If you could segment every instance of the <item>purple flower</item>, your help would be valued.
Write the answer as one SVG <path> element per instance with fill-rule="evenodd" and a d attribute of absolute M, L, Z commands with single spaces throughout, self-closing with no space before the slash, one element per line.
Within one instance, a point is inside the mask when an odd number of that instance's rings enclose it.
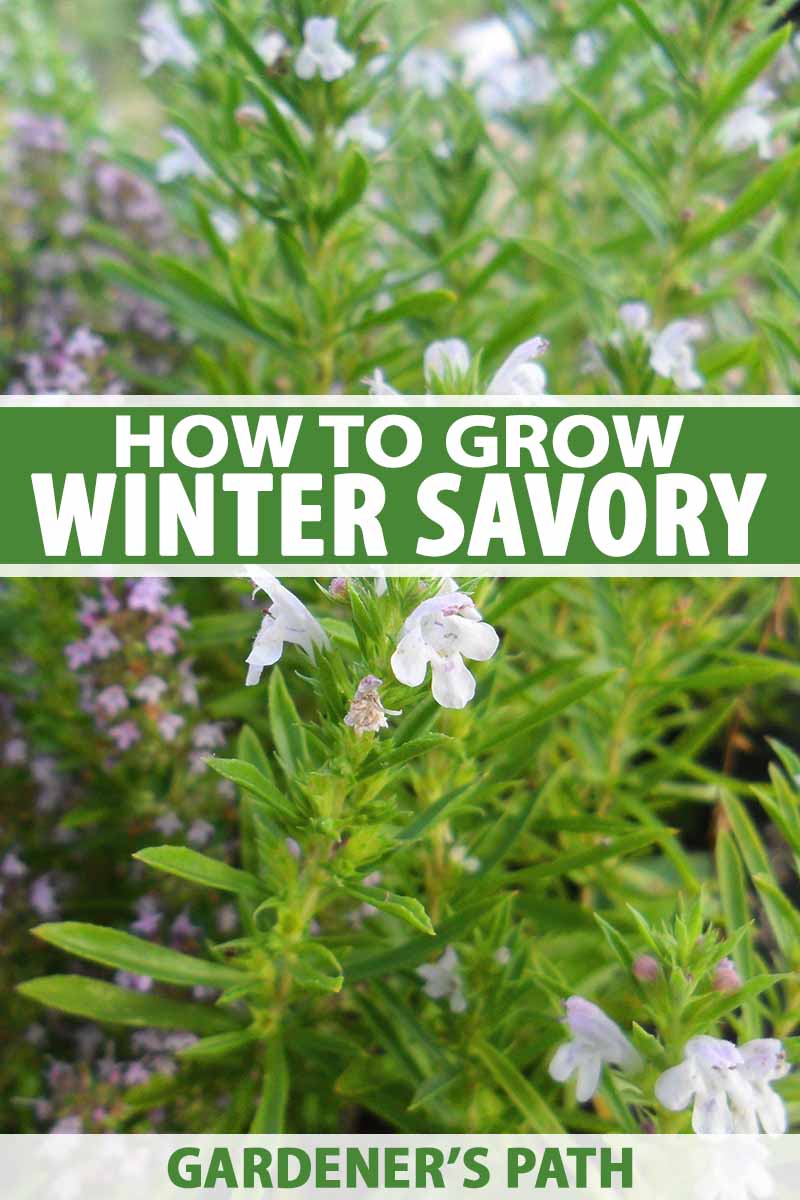
<path fill-rule="evenodd" d="M 235 905 L 229 903 L 222 906 L 216 911 L 215 920 L 217 929 L 220 934 L 227 935 L 235 932 L 239 924 L 239 915 Z"/>
<path fill-rule="evenodd" d="M 90 640 L 86 640 L 78 641 L 67 644 L 64 649 L 65 654 L 70 669 L 75 671 L 86 665 L 92 661 L 94 652 Z"/>
<path fill-rule="evenodd" d="M 120 685 L 116 684 L 108 687 L 98 694 L 96 701 L 96 709 L 107 718 L 112 719 L 129 707 L 129 702 L 124 690 Z"/>
<path fill-rule="evenodd" d="M 199 847 L 205 846 L 213 838 L 215 830 L 213 826 L 205 820 L 197 819 L 192 823 L 187 832 L 187 839 L 191 845 Z"/>
<path fill-rule="evenodd" d="M 125 1074 L 124 1082 L 126 1087 L 131 1087 L 147 1083 L 151 1075 L 144 1066 L 144 1065 L 138 1062 L 133 1062 L 127 1068 Z"/>
<path fill-rule="evenodd" d="M 223 746 L 226 741 L 224 727 L 221 723 L 205 722 L 197 725 L 194 729 L 192 735 L 192 744 L 195 749 L 202 750 L 212 750 Z"/>
<path fill-rule="evenodd" d="M 37 878 L 33 883 L 29 893 L 29 899 L 31 906 L 41 919 L 47 920 L 57 916 L 59 911 L 54 888 L 46 875 Z"/>
<path fill-rule="evenodd" d="M 27 760 L 27 745 L 22 737 L 14 737 L 7 742 L 4 749 L 4 760 L 7 766 L 21 765 Z"/>
<path fill-rule="evenodd" d="M 136 904 L 137 919 L 130 926 L 131 931 L 146 937 L 154 936 L 158 932 L 163 916 L 154 898 L 146 895 L 138 900 Z"/>
<path fill-rule="evenodd" d="M 175 813 L 169 812 L 157 818 L 154 824 L 161 834 L 168 837 L 174 835 L 182 829 L 182 823 Z"/>
<path fill-rule="evenodd" d="M 134 697 L 143 702 L 154 704 L 158 703 L 161 697 L 168 688 L 166 681 L 159 677 L 154 675 L 147 675 L 137 686 L 133 692 Z"/>
<path fill-rule="evenodd" d="M 145 577 L 137 580 L 131 585 L 127 600 L 128 608 L 132 610 L 144 611 L 153 614 L 161 613 L 164 601 L 170 590 L 170 585 L 168 581 L 159 577 Z"/>
<path fill-rule="evenodd" d="M 18 879 L 24 877 L 28 872 L 28 868 L 20 858 L 12 851 L 8 851 L 0 863 L 0 874 L 7 879 Z"/>
<path fill-rule="evenodd" d="M 122 971 L 118 971 L 114 976 L 114 980 L 119 986 L 127 989 L 144 993 L 151 991 L 153 987 L 153 980 L 146 976 L 137 975 Z"/>
<path fill-rule="evenodd" d="M 190 628 L 191 622 L 187 610 L 183 605 L 175 605 L 167 609 L 164 615 L 166 620 L 175 627 L 185 629 Z"/>
<path fill-rule="evenodd" d="M 98 625 L 90 634 L 88 641 L 92 654 L 99 659 L 106 659 L 113 653 L 120 649 L 120 642 L 113 632 L 105 625 Z"/>
<path fill-rule="evenodd" d="M 202 932 L 200 928 L 193 924 L 185 909 L 175 920 L 172 924 L 170 932 L 172 938 L 179 940 L 193 941 L 197 939 Z"/>
<path fill-rule="evenodd" d="M 146 641 L 151 652 L 171 655 L 176 652 L 178 645 L 178 636 L 176 631 L 172 626 L 165 623 L 162 623 L 150 629 L 146 635 Z"/>
<path fill-rule="evenodd" d="M 172 742 L 178 734 L 185 723 L 185 718 L 179 714 L 173 713 L 165 713 L 158 718 L 156 725 L 163 739 L 167 742 Z"/>
<path fill-rule="evenodd" d="M 111 738 L 119 750 L 123 752 L 127 750 L 140 740 L 141 734 L 136 724 L 132 721 L 128 720 L 112 728 L 108 731 Z"/>

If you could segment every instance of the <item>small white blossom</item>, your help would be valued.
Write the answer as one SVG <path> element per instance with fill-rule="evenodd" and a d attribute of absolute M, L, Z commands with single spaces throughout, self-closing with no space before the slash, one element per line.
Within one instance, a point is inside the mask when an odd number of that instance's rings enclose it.
<path fill-rule="evenodd" d="M 419 88 L 431 99 L 439 99 L 443 97 L 453 77 L 453 65 L 444 53 L 433 49 L 420 48 L 411 50 L 405 57 L 400 66 L 400 76 L 403 86 L 410 90 Z"/>
<path fill-rule="evenodd" d="M 694 355 L 691 342 L 699 339 L 705 335 L 705 328 L 701 322 L 693 320 L 677 320 L 670 323 L 654 338 L 651 350 L 650 363 L 653 370 L 661 377 L 671 379 L 680 391 L 690 391 L 702 386 L 703 381 L 695 366 Z"/>
<path fill-rule="evenodd" d="M 620 320 L 629 334 L 635 336 L 644 334 L 649 330 L 652 319 L 652 314 L 648 305 L 642 301 L 629 301 L 619 305 L 618 314 Z"/>
<path fill-rule="evenodd" d="M 766 1134 L 784 1133 L 788 1122 L 782 1099 L 771 1089 L 771 1084 L 785 1075 L 788 1069 L 782 1045 L 775 1039 L 757 1039 L 738 1048 L 731 1042 L 707 1036 L 699 1036 L 689 1041 L 684 1050 L 684 1062 L 662 1074 L 655 1085 L 656 1097 L 663 1106 L 673 1111 L 681 1111 L 693 1102 L 692 1127 L 699 1134 L 757 1133 L 759 1125 Z"/>
<path fill-rule="evenodd" d="M 358 143 L 365 150 L 375 153 L 380 153 L 385 150 L 388 144 L 388 137 L 384 131 L 372 125 L 368 116 L 364 113 L 355 115 L 348 119 L 342 127 L 337 137 L 337 145 L 342 146 L 350 142 Z"/>
<path fill-rule="evenodd" d="M 389 385 L 385 378 L 383 371 L 376 369 L 371 376 L 367 377 L 364 382 L 368 388 L 369 394 L 374 396 L 381 395 L 399 395 L 400 393 Z"/>
<path fill-rule="evenodd" d="M 742 151 L 752 145 L 756 145 L 760 159 L 768 160 L 773 157 L 771 118 L 764 112 L 764 108 L 776 99 L 775 93 L 769 85 L 763 81 L 758 81 L 748 89 L 745 98 L 745 103 L 730 113 L 719 129 L 718 139 L 723 148 L 730 152 Z"/>
<path fill-rule="evenodd" d="M 591 31 L 581 31 L 575 38 L 573 44 L 573 54 L 578 65 L 584 68 L 590 68 L 597 64 L 601 42 L 599 35 Z"/>
<path fill-rule="evenodd" d="M 211 213 L 210 220 L 221 241 L 230 246 L 237 241 L 241 233 L 241 225 L 237 217 L 226 210 L 218 209 Z"/>
<path fill-rule="evenodd" d="M 475 695 L 476 681 L 463 660 L 487 661 L 495 654 L 500 640 L 495 630 L 485 622 L 469 596 L 454 590 L 448 590 L 420 603 L 405 622 L 401 630 L 397 649 L 391 659 L 392 669 L 398 681 L 414 688 L 424 683 L 429 663 L 431 667 L 433 697 L 443 708 L 462 709 Z"/>
<path fill-rule="evenodd" d="M 281 657 L 285 644 L 296 644 L 313 659 L 316 648 L 327 648 L 329 641 L 326 633 L 304 604 L 272 575 L 260 567 L 253 567 L 248 571 L 257 591 L 262 589 L 272 601 L 272 607 L 266 612 L 247 662 L 249 666 L 246 682 L 248 687 L 259 683 L 264 668 L 275 664 Z"/>
<path fill-rule="evenodd" d="M 361 679 L 347 714 L 344 719 L 344 723 L 355 730 L 359 735 L 369 732 L 375 732 L 388 727 L 387 715 L 400 716 L 400 710 L 387 710 L 380 699 L 380 689 L 384 682 L 371 674 Z"/>
<path fill-rule="evenodd" d="M 452 374 L 465 374 L 469 369 L 471 361 L 471 355 L 468 347 L 463 340 L 455 338 L 434 342 L 426 349 L 424 357 L 424 372 L 426 380 L 429 384 L 434 377 L 443 380 Z"/>
<path fill-rule="evenodd" d="M 170 127 L 162 131 L 162 138 L 176 147 L 160 159 L 156 168 L 156 175 L 159 182 L 170 183 L 182 178 L 193 177 L 200 179 L 207 178 L 213 173 L 190 139 L 181 129 Z"/>
<path fill-rule="evenodd" d="M 480 859 L 473 855 L 469 854 L 467 849 L 463 844 L 455 843 L 450 848 L 449 855 L 450 860 L 468 874 L 474 874 L 478 872 L 481 866 Z"/>
<path fill-rule="evenodd" d="M 266 66 L 271 67 L 284 55 L 288 48 L 288 44 L 284 36 L 279 31 L 268 31 L 259 37 L 254 44 L 255 50 L 264 62 Z"/>
<path fill-rule="evenodd" d="M 295 61 L 295 72 L 302 80 L 310 80 L 318 73 L 325 82 L 332 82 L 341 78 L 355 66 L 356 57 L 337 42 L 338 22 L 336 18 L 313 17 L 306 21 L 304 27 L 304 44 Z"/>
<path fill-rule="evenodd" d="M 150 75 L 164 65 L 170 63 L 190 71 L 198 62 L 198 55 L 193 45 L 185 36 L 171 11 L 165 4 L 157 3 L 147 8 L 140 19 L 142 34 L 140 41 L 140 49 L 145 61 L 144 75 Z"/>
<path fill-rule="evenodd" d="M 545 394 L 547 382 L 546 372 L 535 360 L 545 353 L 549 344 L 546 339 L 536 336 L 525 341 L 510 354 L 493 378 L 489 386 L 488 395 L 521 395 L 537 397 Z"/>
<path fill-rule="evenodd" d="M 426 981 L 423 990 L 426 995 L 435 1000 L 448 999 L 451 1011 L 455 1013 L 462 1013 L 467 1009 L 467 1005 L 459 970 L 459 958 L 453 946 L 448 946 L 442 956 L 436 963 L 425 964 L 417 969 L 417 974 Z"/>
<path fill-rule="evenodd" d="M 552 1078 L 561 1084 L 576 1074 L 576 1098 L 580 1104 L 587 1102 L 598 1090 L 603 1064 L 616 1065 L 626 1072 L 634 1073 L 641 1069 L 642 1063 L 640 1056 L 616 1024 L 598 1006 L 578 996 L 572 996 L 566 1003 L 565 1022 L 571 1035 L 571 1040 L 560 1046 L 550 1064 L 549 1071 Z"/>

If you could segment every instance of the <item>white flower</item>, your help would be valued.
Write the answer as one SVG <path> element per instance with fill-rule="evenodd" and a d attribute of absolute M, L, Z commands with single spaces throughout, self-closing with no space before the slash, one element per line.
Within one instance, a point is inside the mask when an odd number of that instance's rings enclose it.
<path fill-rule="evenodd" d="M 454 42 L 455 51 L 464 62 L 465 78 L 468 83 L 473 83 L 492 73 L 499 72 L 510 63 L 518 59 L 517 43 L 508 25 L 497 16 L 465 25 L 457 32 Z"/>
<path fill-rule="evenodd" d="M 330 82 L 340 79 L 355 66 L 356 57 L 337 42 L 338 22 L 336 18 L 328 18 L 314 17 L 307 20 L 304 26 L 304 45 L 298 54 L 295 63 L 295 72 L 300 79 L 307 80 L 312 79 L 318 72 L 323 81 Z"/>
<path fill-rule="evenodd" d="M 388 384 L 383 373 L 380 369 L 376 369 L 371 376 L 367 377 L 364 382 L 368 388 L 369 394 L 374 396 L 381 395 L 399 395 L 400 393 Z"/>
<path fill-rule="evenodd" d="M 534 361 L 548 349 L 547 339 L 537 336 L 525 341 L 510 354 L 493 378 L 489 386 L 488 395 L 523 395 L 535 397 L 545 394 L 547 380 L 546 371 Z"/>
<path fill-rule="evenodd" d="M 260 567 L 252 567 L 248 572 L 257 590 L 263 590 L 271 598 L 272 606 L 266 613 L 247 660 L 249 668 L 246 681 L 247 687 L 259 683 L 264 668 L 275 664 L 281 657 L 285 644 L 296 644 L 313 660 L 315 649 L 328 647 L 329 641 L 326 633 L 302 602 L 272 575 Z"/>
<path fill-rule="evenodd" d="M 726 151 L 733 152 L 741 151 L 752 145 L 756 145 L 760 159 L 767 160 L 773 158 L 773 149 L 771 141 L 772 131 L 772 120 L 755 104 L 746 104 L 736 109 L 729 115 L 720 128 L 717 139 Z"/>
<path fill-rule="evenodd" d="M 379 678 L 369 675 L 361 680 L 343 723 L 354 729 L 358 736 L 368 732 L 375 732 L 388 727 L 387 715 L 397 716 L 401 715 L 400 710 L 389 710 L 385 708 L 380 698 L 379 690 L 383 683 Z"/>
<path fill-rule="evenodd" d="M 469 369 L 471 361 L 471 355 L 468 347 L 464 341 L 456 338 L 434 342 L 426 349 L 424 357 L 424 375 L 429 384 L 434 377 L 443 380 L 452 374 L 465 374 Z"/>
<path fill-rule="evenodd" d="M 481 866 L 480 859 L 473 855 L 469 855 L 467 848 L 463 844 L 455 843 L 450 848 L 449 855 L 450 860 L 468 874 L 474 874 L 478 872 Z"/>
<path fill-rule="evenodd" d="M 416 973 L 426 981 L 423 990 L 426 995 L 435 1000 L 448 998 L 452 1013 L 463 1013 L 467 1007 L 467 1002 L 464 994 L 459 971 L 459 961 L 457 953 L 452 946 L 448 946 L 438 962 L 421 966 Z"/>
<path fill-rule="evenodd" d="M 734 1113 L 734 1122 L 737 1132 L 756 1133 L 759 1125 L 765 1134 L 781 1134 L 786 1132 L 787 1116 L 784 1104 L 780 1096 L 772 1090 L 770 1085 L 788 1074 L 790 1068 L 781 1042 L 776 1039 L 757 1039 L 746 1043 L 739 1048 L 743 1061 L 741 1073 L 750 1085 L 752 1099 L 749 1106 Z"/>
<path fill-rule="evenodd" d="M 648 305 L 641 301 L 628 301 L 619 306 L 618 313 L 619 318 L 629 334 L 636 336 L 647 332 L 651 324 L 652 314 Z"/>
<path fill-rule="evenodd" d="M 453 76 L 452 62 L 442 52 L 432 49 L 419 48 L 411 50 L 405 57 L 400 66 L 400 75 L 403 85 L 410 90 L 419 88 L 431 99 L 439 99 L 443 97 Z"/>
<path fill-rule="evenodd" d="M 693 1099 L 692 1127 L 697 1134 L 757 1133 L 759 1126 L 766 1134 L 785 1133 L 787 1118 L 783 1101 L 769 1086 L 789 1072 L 782 1044 L 776 1039 L 757 1039 L 737 1048 L 732 1042 L 700 1035 L 686 1044 L 683 1062 L 662 1074 L 655 1086 L 656 1096 L 663 1106 L 673 1111 L 682 1111 Z"/>
<path fill-rule="evenodd" d="M 360 144 L 365 150 L 380 154 L 388 146 L 388 137 L 382 130 L 372 125 L 367 114 L 355 114 L 345 122 L 337 136 L 337 143 L 340 147 L 351 141 Z"/>
<path fill-rule="evenodd" d="M 650 365 L 659 376 L 671 379 L 681 391 L 688 391 L 700 387 L 703 381 L 695 367 L 694 354 L 690 343 L 704 336 L 705 328 L 701 322 L 692 320 L 676 320 L 667 325 L 654 339 L 651 350 Z"/>
<path fill-rule="evenodd" d="M 398 681 L 414 688 L 424 682 L 429 662 L 432 670 L 432 695 L 443 708 L 462 709 L 475 695 L 476 681 L 464 662 L 464 658 L 480 661 L 490 660 L 499 646 L 499 638 L 495 630 L 483 621 L 471 598 L 457 591 L 448 590 L 420 603 L 402 626 L 397 649 L 391 659 L 392 670 Z"/>
<path fill-rule="evenodd" d="M 267 67 L 273 66 L 289 48 L 284 36 L 279 31 L 268 31 L 255 41 L 254 48 Z"/>
<path fill-rule="evenodd" d="M 198 179 L 208 178 L 212 173 L 209 167 L 189 138 L 181 129 L 171 127 L 162 131 L 162 138 L 176 148 L 161 157 L 156 168 L 156 175 L 159 182 L 170 183 L 182 178 L 193 176 Z"/>
<path fill-rule="evenodd" d="M 193 45 L 184 35 L 178 23 L 169 8 L 165 4 L 157 3 L 150 6 L 143 14 L 140 19 L 142 34 L 140 41 L 140 49 L 145 61 L 144 75 L 150 75 L 165 64 L 171 63 L 190 71 L 199 61 L 198 55 Z"/>
<path fill-rule="evenodd" d="M 757 147 L 760 158 L 767 160 L 773 157 L 773 148 L 771 142 L 772 122 L 769 116 L 764 113 L 764 108 L 776 99 L 776 94 L 770 85 L 765 80 L 758 80 L 746 91 L 744 104 L 730 113 L 719 130 L 718 139 L 723 148 L 731 152 L 740 151 L 753 144 Z"/>
<path fill-rule="evenodd" d="M 549 1071 L 552 1078 L 561 1084 L 576 1074 L 576 1098 L 579 1103 L 586 1103 L 598 1090 L 603 1064 L 617 1065 L 626 1072 L 634 1073 L 641 1069 L 642 1063 L 640 1056 L 616 1024 L 596 1005 L 578 996 L 572 996 L 566 1003 L 565 1021 L 572 1039 L 559 1047 L 550 1064 Z"/>
<path fill-rule="evenodd" d="M 590 68 L 596 64 L 601 43 L 598 35 L 591 31 L 581 31 L 575 38 L 573 44 L 573 54 L 577 63 L 583 68 Z"/>
<path fill-rule="evenodd" d="M 221 241 L 228 245 L 235 243 L 241 234 L 241 225 L 237 217 L 226 210 L 218 209 L 211 213 L 210 220 Z"/>

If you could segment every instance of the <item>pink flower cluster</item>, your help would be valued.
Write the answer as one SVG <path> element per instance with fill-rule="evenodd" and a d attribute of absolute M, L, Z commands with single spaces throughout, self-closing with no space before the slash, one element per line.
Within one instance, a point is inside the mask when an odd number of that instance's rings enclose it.
<path fill-rule="evenodd" d="M 109 739 L 119 756 L 146 740 L 152 744 L 180 744 L 188 752 L 192 770 L 202 771 L 206 753 L 221 746 L 225 739 L 224 728 L 218 724 L 191 720 L 198 701 L 198 690 L 191 659 L 182 656 L 182 634 L 191 624 L 184 606 L 170 602 L 172 587 L 166 579 L 151 577 L 119 583 L 102 579 L 96 593 L 82 597 L 78 618 L 85 632 L 83 637 L 65 645 L 66 662 L 79 679 L 83 710 L 92 715 L 97 728 Z"/>

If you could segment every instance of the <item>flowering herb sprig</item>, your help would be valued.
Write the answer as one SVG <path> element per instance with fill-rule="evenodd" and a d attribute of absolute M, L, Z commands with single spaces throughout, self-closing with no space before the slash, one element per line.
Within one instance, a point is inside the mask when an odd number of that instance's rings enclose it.
<path fill-rule="evenodd" d="M 542 644 L 549 688 L 521 715 L 509 721 L 504 698 L 526 688 L 512 667 L 515 639 L 529 636 L 530 603 L 543 604 L 534 580 L 504 587 L 447 580 L 338 580 L 327 589 L 295 589 L 254 567 L 251 580 L 266 592 L 272 607 L 251 619 L 258 656 L 246 695 L 264 702 L 252 713 L 261 731 L 242 729 L 235 758 L 209 757 L 208 766 L 236 789 L 240 834 L 237 858 L 190 844 L 149 845 L 134 855 L 141 868 L 233 899 L 239 911 L 202 953 L 196 938 L 185 943 L 164 922 L 152 883 L 127 930 L 49 920 L 35 931 L 44 942 L 115 971 L 114 982 L 76 976 L 44 978 L 22 984 L 24 995 L 91 1020 L 114 1020 L 115 1012 L 144 1027 L 164 1022 L 197 1038 L 176 1054 L 189 1076 L 225 1062 L 255 1062 L 236 1085 L 235 1127 L 263 1131 L 286 1128 L 300 1099 L 291 1082 L 300 1068 L 308 1085 L 308 1039 L 355 1019 L 387 1054 L 388 1086 L 401 1089 L 406 1105 L 425 1109 L 437 1068 L 446 1074 L 429 1119 L 460 1126 L 465 1081 L 480 1106 L 507 1105 L 533 1129 L 582 1128 L 582 1105 L 595 1102 L 625 1129 L 778 1132 L 789 1124 L 787 1042 L 799 1019 L 789 977 L 759 968 L 750 930 L 737 924 L 735 836 L 752 860 L 754 835 L 736 797 L 723 799 L 731 826 L 717 836 L 723 913 L 700 891 L 674 832 L 631 798 L 629 815 L 547 818 L 563 794 L 576 804 L 581 779 L 565 760 L 534 789 L 522 782 L 536 729 L 568 730 L 572 717 L 616 739 L 632 715 L 617 689 L 634 686 L 595 669 L 570 682 L 558 681 L 565 664 Z M 612 902 L 611 863 L 643 872 L 650 905 L 650 856 L 662 845 L 687 885 L 677 913 L 659 922 Z M 559 951 L 559 929 L 521 938 L 519 904 L 536 927 L 555 901 L 544 880 L 579 879 L 592 896 L 601 936 L 571 921 L 584 908 L 564 895 L 548 919 L 567 920 L 575 946 Z M 419 651 L 421 664 L 447 673 L 449 655 L 472 657 L 477 680 L 462 692 L 428 694 L 417 669 L 410 678 L 404 660 Z M 636 754 L 630 733 L 597 777 L 599 815 L 632 785 L 621 754 Z M 340 1093 L 369 1106 L 371 1090 L 359 1060 L 341 1065 Z M 768 804 L 789 805 L 798 760 L 778 746 L 787 774 L 774 770 Z M 399 1023 L 422 1058 L 412 1075 L 403 1073 L 389 1046 Z M 131 1090 L 129 1104 L 150 1103 L 160 1084 L 152 1078 Z M 784 910 L 769 900 L 769 919 L 789 954 Z M 670 626 L 666 662 L 693 624 L 687 618 Z M 603 619 L 606 663 L 621 629 Z M 141 589 L 160 611 L 166 598 Z M 190 999 L 177 999 L 174 987 L 190 988 Z"/>

